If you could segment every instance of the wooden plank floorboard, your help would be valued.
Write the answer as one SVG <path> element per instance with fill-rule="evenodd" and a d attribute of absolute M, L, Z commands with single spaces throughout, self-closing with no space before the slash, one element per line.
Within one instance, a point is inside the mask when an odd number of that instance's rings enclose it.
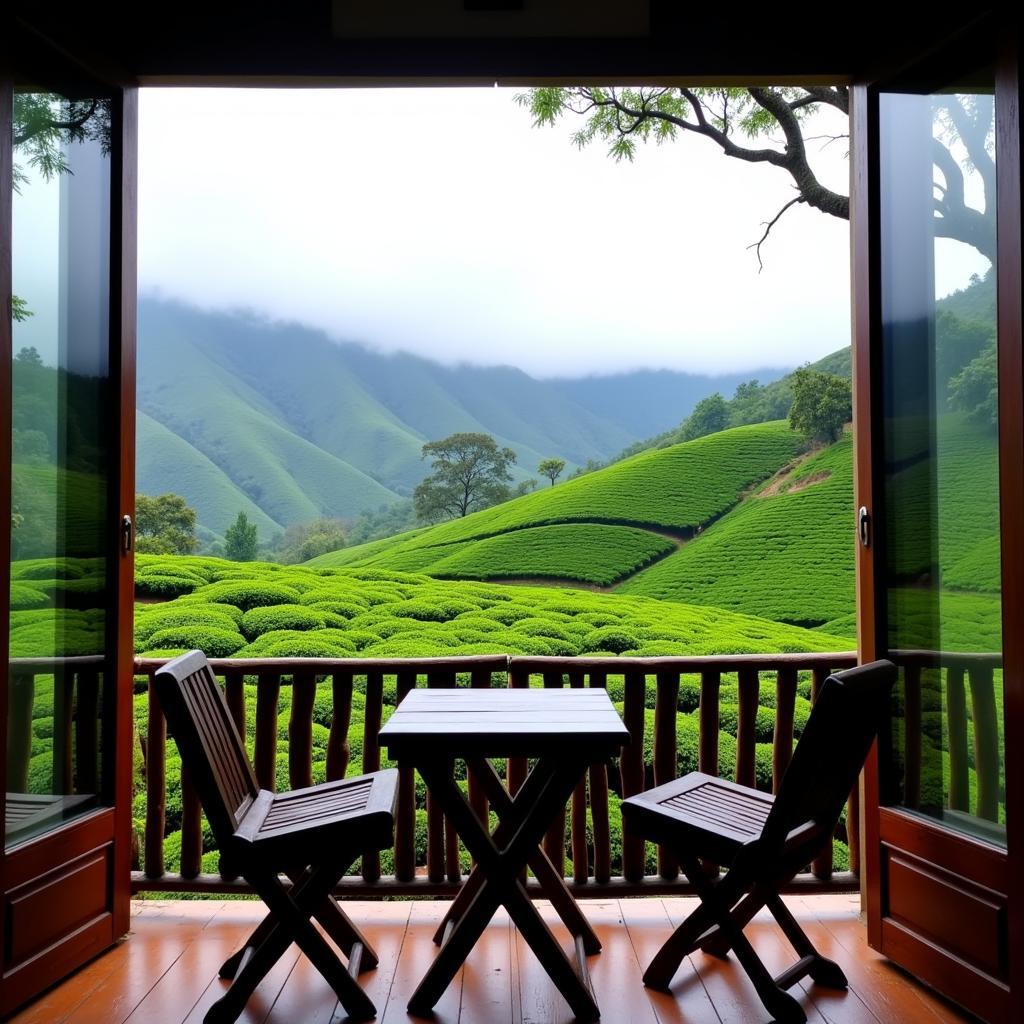
<path fill-rule="evenodd" d="M 459 1021 L 479 1021 L 483 1024 L 518 1024 L 512 996 L 513 976 L 511 941 L 512 926 L 506 910 L 499 909 L 479 942 L 474 948 L 463 969 Z"/>
<path fill-rule="evenodd" d="M 258 901 L 144 901 L 135 905 L 130 936 L 11 1019 L 22 1024 L 197 1024 L 227 986 L 215 976 L 221 962 L 240 945 L 265 912 Z M 684 961 L 667 994 L 644 989 L 641 973 L 676 926 L 696 904 L 693 899 L 649 899 L 585 901 L 582 906 L 603 945 L 603 952 L 587 959 L 604 1024 L 757 1024 L 769 1018 L 734 956 L 723 962 L 697 952 Z M 787 902 L 815 945 L 843 968 L 851 984 L 847 992 L 830 991 L 807 980 L 792 990 L 814 1024 L 963 1024 L 971 1019 L 868 948 L 856 896 L 808 897 L 787 897 Z M 437 1005 L 432 1024 L 569 1024 L 573 1014 L 535 957 L 501 910 Z M 359 976 L 383 1024 L 416 1024 L 405 1007 L 437 952 L 431 937 L 448 904 L 400 901 L 384 903 L 349 903 L 346 908 L 380 955 L 380 966 Z M 349 1024 L 330 987 L 293 946 L 256 992 L 240 1019 L 245 1024 Z M 769 915 L 763 913 L 751 923 L 747 935 L 770 971 L 777 973 L 794 960 L 794 953 Z M 538 908 L 564 950 L 570 951 L 569 934 L 548 903 L 538 903 Z"/>
<path fill-rule="evenodd" d="M 829 902 L 815 898 L 790 897 L 788 901 L 795 914 L 815 941 L 826 931 L 835 944 L 830 947 L 847 976 L 851 986 L 881 1021 L 912 1020 L 930 1024 L 958 1024 L 970 1018 L 926 987 L 917 982 L 868 946 L 865 927 L 857 915 L 858 901 L 856 897 L 832 897 Z"/>
<path fill-rule="evenodd" d="M 416 1019 L 407 1013 L 407 1005 L 417 986 L 436 956 L 438 948 L 433 942 L 433 935 L 449 904 L 445 902 L 413 902 L 403 943 L 386 1006 L 378 1006 L 378 1020 L 383 1024 L 403 1024 Z M 455 1024 L 459 1022 L 463 974 L 461 969 L 435 1006 L 431 1020 L 436 1024 Z"/>
<path fill-rule="evenodd" d="M 641 987 L 661 1024 L 690 1024 L 697 1021 L 719 1024 L 720 1019 L 699 975 L 687 957 L 674 976 L 669 993 Z M 642 973 L 674 930 L 662 899 L 619 900 L 625 926 L 638 963 L 638 977 L 642 979 Z"/>

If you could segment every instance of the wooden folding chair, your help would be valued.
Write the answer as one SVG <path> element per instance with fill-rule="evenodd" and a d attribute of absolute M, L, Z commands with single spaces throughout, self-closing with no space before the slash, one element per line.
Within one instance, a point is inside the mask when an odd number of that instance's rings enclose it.
<path fill-rule="evenodd" d="M 845 988 L 848 982 L 839 966 L 818 953 L 780 897 L 779 890 L 830 844 L 839 816 L 885 716 L 897 669 L 888 661 L 879 661 L 830 676 L 824 683 L 776 797 L 696 772 L 623 801 L 624 827 L 635 835 L 671 847 L 702 901 L 663 946 L 644 973 L 644 985 L 666 990 L 683 958 L 697 949 L 723 957 L 733 950 L 769 1013 L 781 1024 L 801 1024 L 807 1018 L 800 1004 L 786 990 L 806 976 L 829 987 Z M 761 908 L 767 906 L 800 959 L 773 979 L 742 932 Z M 702 860 L 728 866 L 725 873 L 711 878 Z"/>
<path fill-rule="evenodd" d="M 196 790 L 220 850 L 223 867 L 246 878 L 270 910 L 242 948 L 220 967 L 220 977 L 233 979 L 232 985 L 204 1016 L 208 1024 L 235 1022 L 261 979 L 294 941 L 326 979 L 352 1020 L 374 1018 L 376 1007 L 354 979 L 360 972 L 377 966 L 377 955 L 331 894 L 344 872 L 360 854 L 381 849 L 392 844 L 398 773 L 394 769 L 278 794 L 259 789 L 245 747 L 205 656 L 197 650 L 170 661 L 155 676 L 156 693 L 181 754 L 183 766 Z M 315 918 L 348 958 L 347 970 L 311 920 Z M 292 881 L 290 886 L 281 881 L 282 873 Z"/>

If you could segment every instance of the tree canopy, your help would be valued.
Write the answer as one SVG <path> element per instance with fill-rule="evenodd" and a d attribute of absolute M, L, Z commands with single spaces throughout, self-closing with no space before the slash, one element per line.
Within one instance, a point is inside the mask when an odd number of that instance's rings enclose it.
<path fill-rule="evenodd" d="M 345 547 L 346 535 L 342 520 L 326 517 L 321 517 L 310 522 L 293 524 L 286 529 L 277 546 L 276 557 L 278 561 L 287 564 L 301 563 L 322 554 Z"/>
<path fill-rule="evenodd" d="M 446 518 L 457 518 L 507 499 L 510 493 L 507 484 L 512 478 L 508 468 L 516 462 L 516 453 L 508 448 L 499 448 L 492 436 L 483 433 L 464 432 L 422 445 L 422 459 L 430 458 L 433 471 L 415 489 L 413 497 L 417 518 L 431 523 Z"/>
<path fill-rule="evenodd" d="M 195 532 L 197 514 L 179 494 L 166 493 L 158 496 L 136 495 L 135 529 L 136 533 L 136 551 L 146 554 L 175 554 L 184 555 L 194 553 L 197 547 Z"/>
<path fill-rule="evenodd" d="M 225 530 L 225 540 L 224 551 L 226 559 L 243 562 L 255 560 L 258 548 L 257 529 L 256 524 L 250 524 L 244 511 L 239 511 L 235 521 Z"/>
<path fill-rule="evenodd" d="M 684 441 L 692 440 L 703 436 L 723 430 L 729 425 L 729 411 L 725 399 L 718 391 L 698 401 L 691 414 L 683 424 L 680 439 Z"/>
<path fill-rule="evenodd" d="M 789 414 L 789 421 L 792 428 L 805 434 L 809 439 L 830 443 L 841 437 L 844 424 L 852 418 L 852 395 L 850 382 L 844 378 L 803 367 L 794 372 L 792 384 L 793 399 Z"/>
<path fill-rule="evenodd" d="M 552 487 L 560 474 L 564 471 L 566 463 L 564 459 L 554 457 L 550 457 L 541 460 L 536 471 L 549 479 Z"/>
<path fill-rule="evenodd" d="M 690 87 L 662 86 L 627 88 L 589 86 L 535 88 L 515 99 L 531 112 L 535 126 L 552 125 L 566 115 L 584 119 L 571 138 L 581 148 L 596 141 L 605 142 L 613 159 L 633 161 L 639 143 L 650 141 L 662 143 L 689 133 L 709 140 L 727 156 L 750 163 L 771 165 L 788 173 L 797 192 L 765 225 L 761 238 L 754 244 L 760 261 L 760 248 L 781 216 L 794 205 L 804 204 L 834 217 L 849 219 L 849 197 L 826 186 L 815 170 L 808 144 L 815 140 L 828 143 L 848 138 L 847 129 L 825 136 L 809 136 L 806 131 L 809 117 L 814 111 L 831 109 L 849 117 L 849 87 L 823 86 Z M 992 149 L 993 111 L 991 97 L 945 95 L 937 114 L 933 158 L 942 183 L 936 185 L 934 201 L 935 235 L 961 240 L 994 261 L 995 169 Z M 983 209 L 976 209 L 967 202 L 966 180 L 975 174 L 982 180 Z"/>

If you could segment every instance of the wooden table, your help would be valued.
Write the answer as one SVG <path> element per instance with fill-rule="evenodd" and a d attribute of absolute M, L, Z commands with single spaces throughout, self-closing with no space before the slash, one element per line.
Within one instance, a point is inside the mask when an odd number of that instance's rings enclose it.
<path fill-rule="evenodd" d="M 447 915 L 442 948 L 408 1004 L 409 1013 L 428 1015 L 499 907 L 503 906 L 580 1021 L 594 1021 L 600 1016 L 586 969 L 585 955 L 600 951 L 600 944 L 556 869 L 538 844 L 590 765 L 615 755 L 628 741 L 629 735 L 605 691 L 601 688 L 468 690 L 455 688 L 410 691 L 380 733 L 380 741 L 400 764 L 416 768 L 477 863 Z M 574 937 L 576 966 L 570 961 L 531 902 L 523 881 L 527 864 Z M 464 758 L 468 769 L 479 781 L 500 821 L 492 836 L 476 815 L 454 780 L 453 761 Z M 488 757 L 536 757 L 536 764 L 514 797 L 504 788 Z"/>

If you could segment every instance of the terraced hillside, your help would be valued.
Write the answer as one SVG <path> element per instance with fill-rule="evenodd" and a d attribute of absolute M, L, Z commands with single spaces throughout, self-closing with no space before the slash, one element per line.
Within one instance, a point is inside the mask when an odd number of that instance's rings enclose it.
<path fill-rule="evenodd" d="M 618 593 L 722 608 L 848 636 L 855 632 L 852 443 L 848 436 L 826 449 L 801 454 L 799 438 L 782 422 L 733 429 L 670 448 L 655 450 L 507 504 L 459 520 L 322 556 L 310 565 L 388 568 L 454 579 L 544 581 L 612 588 Z M 939 543 L 934 551 L 908 547 L 895 554 L 907 591 L 908 620 L 920 619 L 924 612 L 910 587 L 936 560 L 944 583 L 942 615 L 946 633 L 959 649 L 991 649 L 998 644 L 998 500 L 990 433 L 961 414 L 948 414 L 939 420 L 940 471 L 936 475 Z M 926 514 L 929 465 L 910 463 L 896 478 L 894 510 L 912 522 L 905 534 L 927 538 L 934 530 L 913 528 L 914 517 Z"/>
<path fill-rule="evenodd" d="M 321 556 L 308 564 L 318 567 L 369 566 L 420 571 L 445 576 L 491 579 L 527 577 L 610 583 L 667 554 L 740 501 L 744 493 L 793 460 L 803 442 L 783 421 L 737 428 L 638 456 L 493 508 L 423 530 Z"/>

